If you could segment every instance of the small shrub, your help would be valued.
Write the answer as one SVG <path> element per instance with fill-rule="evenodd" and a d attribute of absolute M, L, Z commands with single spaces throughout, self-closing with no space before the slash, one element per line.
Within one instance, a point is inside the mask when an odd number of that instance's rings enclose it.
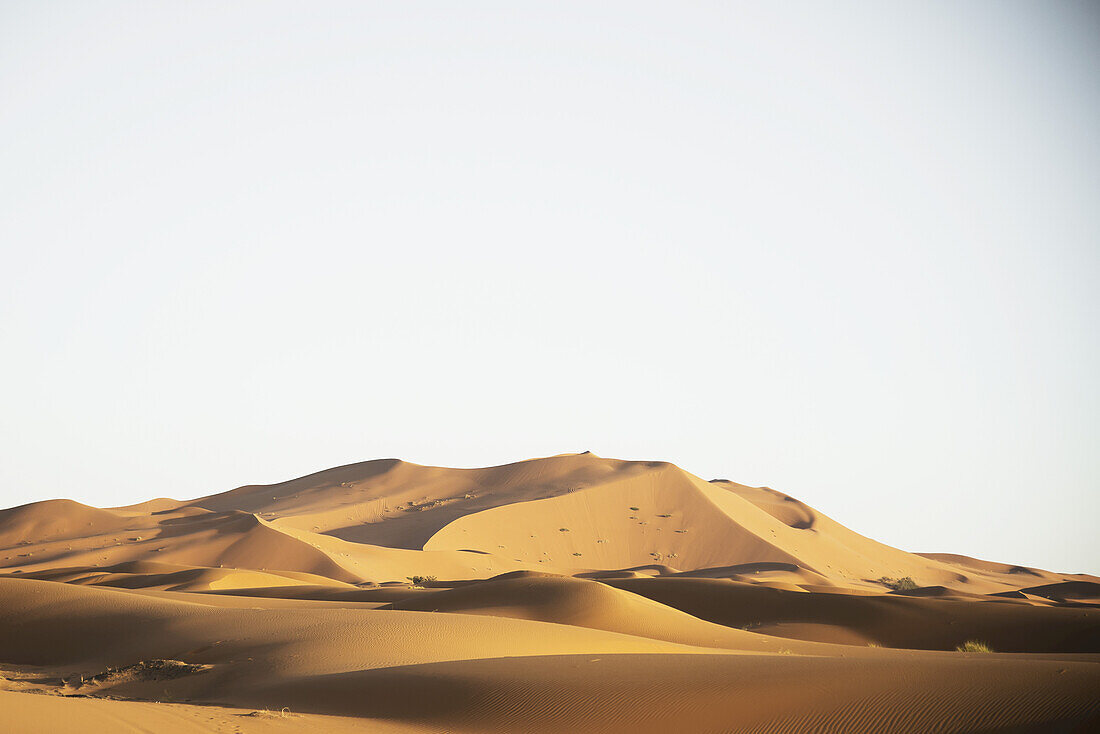
<path fill-rule="evenodd" d="M 430 582 L 435 582 L 437 579 L 437 577 L 433 575 L 415 575 L 407 578 L 415 585 L 419 586 L 425 583 Z"/>
<path fill-rule="evenodd" d="M 262 718 L 287 718 L 291 716 L 290 708 L 284 707 L 276 713 L 266 709 L 262 710 L 255 710 L 246 714 L 240 714 L 240 716 Z"/>
<path fill-rule="evenodd" d="M 66 686 L 78 688 L 93 684 L 109 684 L 114 685 L 138 681 L 152 681 L 169 680 L 209 671 L 214 666 L 203 664 L 190 664 L 182 661 L 169 659 L 152 659 L 140 661 L 131 665 L 120 667 L 109 666 L 102 672 L 88 676 L 78 674 L 62 680 Z"/>
<path fill-rule="evenodd" d="M 883 576 L 876 580 L 878 582 L 890 588 L 895 591 L 907 591 L 919 588 L 918 584 L 909 576 L 898 578 L 894 578 Z"/>
<path fill-rule="evenodd" d="M 911 577 L 908 576 L 897 579 L 893 587 L 895 590 L 904 591 L 913 590 L 918 588 L 918 585 Z"/>
<path fill-rule="evenodd" d="M 977 640 L 968 640 L 956 648 L 956 651 L 963 652 L 990 653 L 994 651 L 985 643 Z"/>
<path fill-rule="evenodd" d="M 639 511 L 639 507 L 633 506 L 632 505 L 629 509 L 632 511 Z"/>

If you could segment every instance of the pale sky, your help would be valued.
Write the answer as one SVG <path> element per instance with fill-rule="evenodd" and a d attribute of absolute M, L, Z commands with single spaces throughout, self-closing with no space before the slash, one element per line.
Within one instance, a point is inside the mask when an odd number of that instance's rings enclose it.
<path fill-rule="evenodd" d="M 582 449 L 617 458 L 670 460 L 699 476 L 781 488 L 862 534 L 908 550 L 953 552 L 1058 570 L 1100 572 L 1100 340 L 1100 4 L 1087 2 L 735 3 L 3 2 L 0 15 L 0 507 L 61 496 L 104 507 L 165 495 L 182 499 L 382 456 L 445 466 L 481 466 Z"/>

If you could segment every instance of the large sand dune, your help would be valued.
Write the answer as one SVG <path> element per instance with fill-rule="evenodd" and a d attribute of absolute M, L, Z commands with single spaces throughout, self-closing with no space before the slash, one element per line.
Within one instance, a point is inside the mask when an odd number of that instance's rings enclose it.
<path fill-rule="evenodd" d="M 701 479 L 667 462 L 620 462 L 587 454 L 557 456 L 483 469 L 447 469 L 385 459 L 344 466 L 274 485 L 253 485 L 188 501 L 160 498 L 136 505 L 102 509 L 56 499 L 0 511 L 0 708 L 10 731 L 524 731 L 1083 731 L 1100 723 L 1100 579 L 949 555 L 907 553 L 854 533 L 819 511 L 775 490 Z M 958 652 L 956 646 L 979 641 L 997 652 Z"/>

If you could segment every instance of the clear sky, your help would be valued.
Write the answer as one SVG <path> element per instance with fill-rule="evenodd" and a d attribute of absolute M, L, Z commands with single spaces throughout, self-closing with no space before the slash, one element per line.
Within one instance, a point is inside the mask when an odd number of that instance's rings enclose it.
<path fill-rule="evenodd" d="M 784 489 L 859 532 L 912 551 L 948 551 L 1069 571 L 1100 572 L 1100 294 L 1100 4 L 1084 2 L 950 2 L 913 3 L 529 2 L 0 2 L 0 506 L 62 496 L 105 507 L 160 496 L 186 498 L 372 458 L 395 457 L 437 465 L 478 466 L 585 449 L 610 457 L 670 460 L 698 475 Z"/>

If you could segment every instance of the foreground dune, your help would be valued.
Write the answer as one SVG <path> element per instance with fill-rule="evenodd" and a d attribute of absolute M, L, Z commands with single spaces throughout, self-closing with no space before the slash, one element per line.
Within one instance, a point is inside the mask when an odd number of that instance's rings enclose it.
<path fill-rule="evenodd" d="M 581 453 L 485 469 L 444 469 L 388 460 L 345 466 L 276 485 L 252 486 L 188 501 L 163 499 L 106 510 L 57 499 L 0 511 L 0 706 L 11 731 L 289 731 L 474 732 L 973 731 L 1083 731 L 1100 724 L 1100 579 L 941 554 L 912 554 L 866 539 L 780 491 L 701 479 L 663 462 L 623 462 Z M 998 652 L 957 652 L 965 644 Z"/>

